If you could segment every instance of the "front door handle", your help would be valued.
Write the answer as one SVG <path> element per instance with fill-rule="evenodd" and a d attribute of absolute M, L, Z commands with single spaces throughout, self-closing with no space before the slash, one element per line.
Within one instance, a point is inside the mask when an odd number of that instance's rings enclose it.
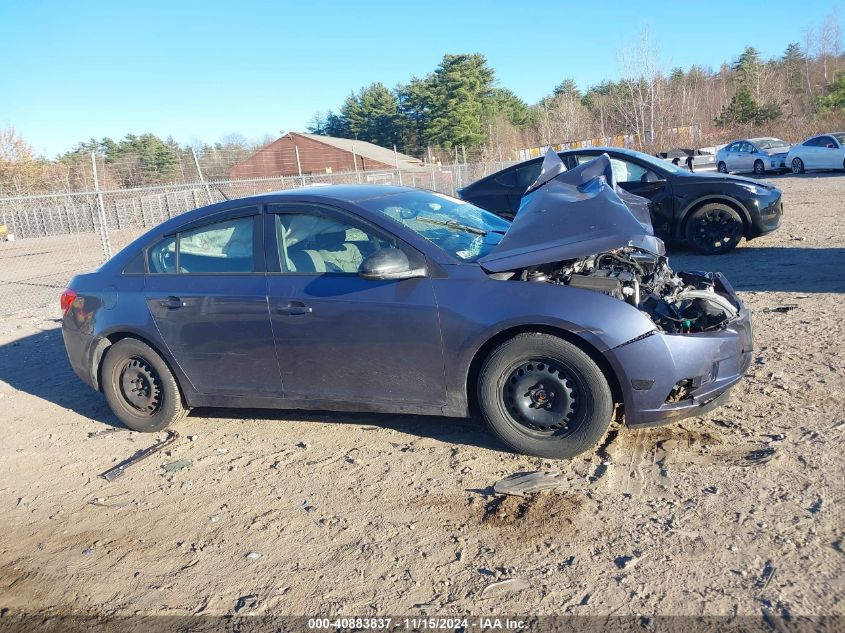
<path fill-rule="evenodd" d="M 311 307 L 300 301 L 291 301 L 286 305 L 277 307 L 277 312 L 281 314 L 292 315 L 300 315 L 309 314 L 313 311 Z"/>
<path fill-rule="evenodd" d="M 170 309 L 177 309 L 182 307 L 186 304 L 178 297 L 170 296 L 165 299 L 160 301 L 160 305 L 165 308 Z"/>

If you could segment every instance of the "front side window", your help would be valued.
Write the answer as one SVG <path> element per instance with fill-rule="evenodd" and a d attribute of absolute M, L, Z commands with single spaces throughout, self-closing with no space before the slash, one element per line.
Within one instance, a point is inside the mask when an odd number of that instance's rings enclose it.
<path fill-rule="evenodd" d="M 226 273 L 246 273 L 255 271 L 253 252 L 254 246 L 254 217 L 245 217 L 218 222 L 187 231 L 165 238 L 148 250 L 148 271 L 153 274 L 172 273 L 203 274 Z"/>
<path fill-rule="evenodd" d="M 500 241 L 510 225 L 508 221 L 494 214 L 452 197 L 434 192 L 413 190 L 361 201 L 359 205 L 371 211 L 382 214 L 391 220 L 406 227 L 459 260 L 473 262 L 490 252 Z"/>
<path fill-rule="evenodd" d="M 610 161 L 614 179 L 617 183 L 628 182 L 654 182 L 660 180 L 656 173 L 635 163 L 611 157 Z M 582 164 L 593 160 L 597 157 L 593 155 L 576 155 L 577 163 Z"/>
<path fill-rule="evenodd" d="M 279 250 L 279 257 L 283 273 L 334 273 L 357 274 L 363 261 L 377 251 L 397 246 L 396 240 L 383 237 L 368 229 L 364 229 L 323 215 L 303 211 L 276 214 L 275 221 L 276 240 Z"/>
<path fill-rule="evenodd" d="M 828 136 L 820 137 L 820 146 L 827 148 L 836 148 L 836 142 L 832 137 Z"/>

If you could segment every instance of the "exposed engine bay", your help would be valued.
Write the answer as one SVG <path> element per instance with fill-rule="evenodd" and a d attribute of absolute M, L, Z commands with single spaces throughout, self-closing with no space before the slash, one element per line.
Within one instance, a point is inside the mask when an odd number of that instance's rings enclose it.
<path fill-rule="evenodd" d="M 632 247 L 625 247 L 582 258 L 554 263 L 515 271 L 509 278 L 525 281 L 561 284 L 596 291 L 629 303 L 648 315 L 661 331 L 673 334 L 702 332 L 723 328 L 738 315 L 738 306 L 727 291 L 719 274 L 695 272 L 673 272 L 669 266 L 667 257 Z"/>

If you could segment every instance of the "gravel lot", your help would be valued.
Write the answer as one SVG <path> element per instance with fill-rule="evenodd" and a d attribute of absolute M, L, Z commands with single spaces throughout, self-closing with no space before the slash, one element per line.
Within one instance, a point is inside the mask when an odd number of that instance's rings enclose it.
<path fill-rule="evenodd" d="M 646 431 L 613 426 L 600 449 L 568 462 L 552 462 L 502 452 L 476 421 L 428 417 L 254 411 L 198 410 L 177 426 L 181 440 L 109 484 L 97 475 L 157 438 L 123 430 L 91 437 L 118 425 L 102 398 L 76 379 L 67 362 L 55 313 L 19 314 L 0 320 L 0 605 L 8 617 L 20 612 L 120 614 L 265 614 L 330 615 L 615 614 L 754 616 L 845 615 L 845 456 L 845 335 L 842 328 L 845 257 L 845 176 L 822 175 L 773 179 L 784 191 L 786 215 L 780 230 L 716 259 L 682 252 L 671 257 L 674 269 L 716 269 L 726 273 L 754 313 L 756 360 L 726 407 L 705 416 Z M 490 486 L 504 475 L 534 469 L 562 471 L 566 486 L 525 499 L 494 497 Z M 526 581 L 527 589 L 482 598 L 484 587 L 508 577 Z M 168 475 L 161 466 L 185 458 L 193 465 Z M 799 306 L 786 313 L 766 311 L 786 303 Z"/>

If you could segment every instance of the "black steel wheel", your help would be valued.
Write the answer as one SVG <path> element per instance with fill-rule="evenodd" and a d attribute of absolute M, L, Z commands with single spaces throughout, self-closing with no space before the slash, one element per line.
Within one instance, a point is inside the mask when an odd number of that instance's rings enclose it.
<path fill-rule="evenodd" d="M 160 379 L 154 368 L 149 365 L 144 358 L 132 357 L 126 361 L 120 375 L 119 393 L 123 398 L 125 403 L 137 410 L 141 415 L 153 416 L 161 404 L 161 384 Z"/>
<path fill-rule="evenodd" d="M 735 248 L 739 243 L 744 235 L 744 224 L 738 212 L 729 206 L 719 203 L 711 203 L 703 206 L 692 214 L 686 222 L 686 239 L 699 252 L 710 255 L 723 254 Z"/>
<path fill-rule="evenodd" d="M 800 158 L 796 157 L 791 162 L 791 170 L 793 174 L 800 174 L 804 173 L 805 169 L 804 163 Z"/>
<path fill-rule="evenodd" d="M 720 161 L 717 166 L 717 168 L 718 172 L 726 174 L 728 173 L 728 170 L 726 166 L 726 162 Z"/>
<path fill-rule="evenodd" d="M 759 176 L 765 174 L 765 167 L 763 161 L 758 159 L 754 162 L 753 169 L 754 174 Z"/>
<path fill-rule="evenodd" d="M 100 372 L 102 389 L 110 407 L 123 424 L 133 430 L 143 432 L 158 432 L 186 414 L 187 410 L 183 405 L 180 391 L 174 375 L 167 364 L 157 352 L 148 345 L 134 338 L 124 338 L 108 348 L 103 359 Z"/>
<path fill-rule="evenodd" d="M 518 335 L 504 343 L 488 356 L 481 368 L 478 384 L 479 404 L 488 427 L 504 444 L 517 452 L 551 458 L 570 458 L 591 448 L 603 437 L 612 416 L 613 402 L 607 380 L 601 370 L 587 354 L 572 343 L 548 334 L 527 333 Z"/>

